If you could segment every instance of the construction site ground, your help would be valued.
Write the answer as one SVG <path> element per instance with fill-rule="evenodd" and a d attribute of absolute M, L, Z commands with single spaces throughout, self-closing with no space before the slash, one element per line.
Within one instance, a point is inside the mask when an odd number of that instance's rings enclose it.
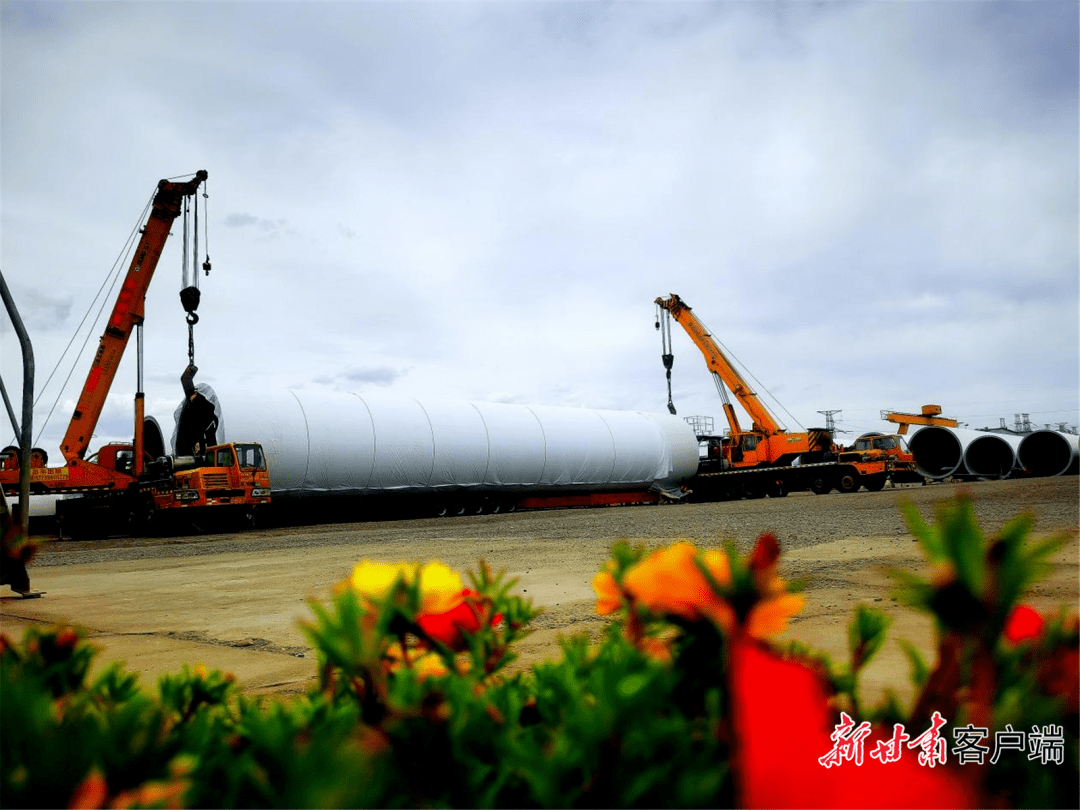
<path fill-rule="evenodd" d="M 785 498 L 713 503 L 555 510 L 468 517 L 328 524 L 198 536 L 47 543 L 30 566 L 31 586 L 46 595 L 24 600 L 5 588 L 0 600 L 0 630 L 14 640 L 29 626 L 62 623 L 81 626 L 101 651 L 96 667 L 121 659 L 148 687 L 186 662 L 232 672 L 247 693 L 301 693 L 315 681 L 316 659 L 299 624 L 311 615 L 307 600 L 324 600 L 360 559 L 443 561 L 464 572 L 482 560 L 517 579 L 516 591 L 544 610 L 519 648 L 519 666 L 559 655 L 559 638 L 583 632 L 598 640 L 607 621 L 596 614 L 591 581 L 618 539 L 659 547 L 683 538 L 712 549 L 731 539 L 744 554 L 762 531 L 774 532 L 782 544 L 781 575 L 805 582 L 806 605 L 784 634 L 838 657 L 846 655 L 846 624 L 859 601 L 885 610 L 894 620 L 888 644 L 863 677 L 863 697 L 875 700 L 886 686 L 908 696 L 908 665 L 895 639 L 907 638 L 933 660 L 931 620 L 893 600 L 894 582 L 884 573 L 890 566 L 925 572 L 921 550 L 908 531 L 899 504 L 912 501 L 929 520 L 937 503 L 953 498 L 962 487 L 973 495 L 977 519 L 989 535 L 1025 509 L 1036 516 L 1035 535 L 1068 534 L 1068 545 L 1054 556 L 1053 575 L 1039 583 L 1027 601 L 1038 609 L 1076 608 L 1080 599 L 1080 478 L 1071 477 L 915 485 L 854 494 L 793 494 Z"/>

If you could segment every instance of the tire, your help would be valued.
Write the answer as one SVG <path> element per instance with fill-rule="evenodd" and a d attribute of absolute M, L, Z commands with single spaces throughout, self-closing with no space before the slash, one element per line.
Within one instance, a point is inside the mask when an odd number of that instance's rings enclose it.
<path fill-rule="evenodd" d="M 878 475 L 866 476 L 863 480 L 863 484 L 868 491 L 874 492 L 881 491 L 884 487 L 888 477 L 884 474 L 876 474 Z"/>
<path fill-rule="evenodd" d="M 842 493 L 849 493 L 857 491 L 860 487 L 862 483 L 860 477 L 857 473 L 842 473 L 837 480 L 837 489 Z"/>
<path fill-rule="evenodd" d="M 809 490 L 817 495 L 823 495 L 829 493 L 832 489 L 832 485 L 830 480 L 823 476 L 817 476 L 811 479 Z"/>
<path fill-rule="evenodd" d="M 748 499 L 758 499 L 765 497 L 765 489 L 763 481 L 752 479 L 744 482 L 742 489 L 742 496 Z"/>

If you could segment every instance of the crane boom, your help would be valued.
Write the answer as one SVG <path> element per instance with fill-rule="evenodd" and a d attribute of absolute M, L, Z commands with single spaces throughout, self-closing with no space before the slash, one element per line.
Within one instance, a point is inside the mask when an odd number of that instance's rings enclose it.
<path fill-rule="evenodd" d="M 893 437 L 881 437 L 881 448 L 870 439 L 865 448 L 856 448 L 849 452 L 834 445 L 832 428 L 815 428 L 802 432 L 790 432 L 782 428 L 703 324 L 677 295 L 672 294 L 667 298 L 657 298 L 654 303 L 662 310 L 660 328 L 674 317 L 704 356 L 708 368 L 716 381 L 730 429 L 726 436 L 698 435 L 699 445 L 705 452 L 692 488 L 708 501 L 742 497 L 781 496 L 803 488 L 822 495 L 835 488 L 842 492 L 853 492 L 863 486 L 872 491 L 880 490 L 888 480 L 905 481 L 918 476 L 914 469 L 914 462 L 898 440 L 886 447 Z M 726 390 L 732 393 L 754 421 L 751 430 L 741 430 Z M 665 340 L 664 364 L 670 371 L 671 359 L 669 345 Z"/>
<path fill-rule="evenodd" d="M 107 324 L 61 446 L 62 453 L 70 464 L 84 458 L 132 331 L 135 326 L 143 321 L 145 296 L 173 223 L 180 213 L 184 198 L 194 195 L 199 186 L 209 175 L 201 169 L 191 180 L 183 182 L 160 181 L 152 205 L 152 210 L 142 231 L 142 235 Z"/>
<path fill-rule="evenodd" d="M 668 299 L 656 298 L 656 304 L 671 315 L 683 328 L 703 355 L 710 371 L 719 377 L 737 399 L 753 421 L 753 430 L 768 435 L 773 435 L 785 432 L 767 410 L 754 391 L 730 361 L 701 321 L 694 315 L 691 309 L 676 294 L 671 294 Z M 741 432 L 730 404 L 724 405 L 733 434 Z"/>

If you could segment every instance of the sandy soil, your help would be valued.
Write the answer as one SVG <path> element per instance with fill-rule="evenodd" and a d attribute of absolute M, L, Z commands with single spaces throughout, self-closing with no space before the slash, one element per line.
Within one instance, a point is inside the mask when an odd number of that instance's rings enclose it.
<path fill-rule="evenodd" d="M 47 593 L 40 599 L 21 599 L 5 589 L 0 601 L 0 630 L 16 638 L 31 624 L 73 623 L 83 627 L 103 651 L 98 665 L 121 659 L 149 686 L 185 662 L 231 671 L 249 693 L 300 693 L 315 677 L 315 659 L 298 624 L 310 615 L 308 599 L 323 600 L 359 559 L 442 560 L 464 572 L 481 560 L 517 578 L 517 591 L 543 609 L 532 634 L 518 647 L 522 664 L 558 655 L 558 638 L 584 632 L 596 639 L 603 628 L 589 583 L 616 541 L 624 538 L 656 548 L 683 537 L 712 548 L 730 539 L 746 552 L 761 531 L 772 531 L 782 541 L 782 575 L 805 581 L 808 604 L 785 634 L 839 657 L 846 652 L 845 627 L 855 604 L 861 601 L 884 609 L 894 620 L 889 644 L 863 677 L 863 696 L 874 700 L 887 685 L 906 695 L 907 665 L 895 638 L 907 638 L 932 658 L 932 635 L 929 621 L 892 600 L 893 585 L 884 572 L 889 566 L 923 570 L 919 548 L 908 532 L 898 504 L 912 501 L 928 519 L 937 503 L 954 497 L 959 485 L 948 483 L 845 495 L 794 494 L 786 498 L 719 503 L 548 511 L 472 517 L 353 523 L 162 539 L 130 538 L 100 542 L 48 543 L 30 568 L 32 587 Z M 989 535 L 1024 509 L 1035 514 L 1037 536 L 1066 532 L 1071 540 L 1054 558 L 1055 572 L 1032 592 L 1028 602 L 1044 610 L 1080 603 L 1080 480 L 1074 477 L 983 482 L 965 485 L 974 496 L 978 520 Z"/>

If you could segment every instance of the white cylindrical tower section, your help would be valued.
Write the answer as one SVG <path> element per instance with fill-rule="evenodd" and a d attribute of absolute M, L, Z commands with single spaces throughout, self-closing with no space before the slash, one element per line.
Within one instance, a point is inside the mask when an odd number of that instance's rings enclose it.
<path fill-rule="evenodd" d="M 614 490 L 673 486 L 695 475 L 698 467 L 698 444 L 693 429 L 679 418 L 660 414 L 478 402 L 446 401 L 335 392 L 287 391 L 248 393 L 223 387 L 207 396 L 219 404 L 219 441 L 261 441 L 267 454 L 274 495 L 399 492 L 435 492 L 452 488 L 520 492 L 572 490 Z"/>

